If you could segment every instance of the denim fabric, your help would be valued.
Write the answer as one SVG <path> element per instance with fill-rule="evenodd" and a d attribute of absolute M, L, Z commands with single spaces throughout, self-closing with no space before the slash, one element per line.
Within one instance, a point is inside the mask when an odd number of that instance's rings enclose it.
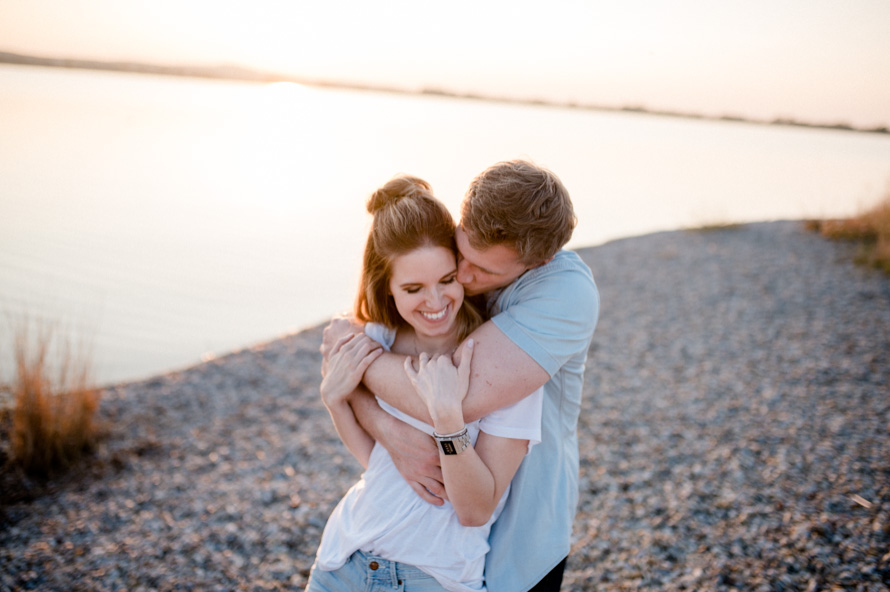
<path fill-rule="evenodd" d="M 324 571 L 313 566 L 306 592 L 445 592 L 444 588 L 431 576 L 416 567 L 380 558 L 357 550 L 342 567 L 333 571 Z"/>

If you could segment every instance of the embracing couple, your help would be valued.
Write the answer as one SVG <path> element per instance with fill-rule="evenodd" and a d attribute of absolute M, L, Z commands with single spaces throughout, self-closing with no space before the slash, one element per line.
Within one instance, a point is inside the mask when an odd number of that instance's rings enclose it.
<path fill-rule="evenodd" d="M 424 180 L 408 176 L 396 177 L 377 190 L 366 204 L 374 219 L 366 245 L 354 319 L 334 319 L 324 332 L 321 395 L 341 439 L 366 470 L 333 511 L 326 526 L 306 591 L 430 590 L 509 592 L 560 589 L 578 498 L 578 423 L 585 365 L 599 310 L 599 296 L 590 270 L 574 252 L 563 250 L 577 222 L 567 190 L 552 172 L 525 161 L 509 161 L 492 166 L 473 180 L 463 202 L 458 226 Z"/>

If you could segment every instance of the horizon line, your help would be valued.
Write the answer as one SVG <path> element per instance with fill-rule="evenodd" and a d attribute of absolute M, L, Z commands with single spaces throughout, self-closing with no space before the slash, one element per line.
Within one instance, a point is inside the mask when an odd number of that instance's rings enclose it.
<path fill-rule="evenodd" d="M 539 99 L 502 97 L 469 93 L 461 93 L 433 87 L 424 87 L 418 90 L 413 90 L 385 85 L 321 79 L 313 79 L 261 70 L 233 64 L 199 65 L 176 66 L 132 61 L 112 61 L 71 58 L 54 58 L 0 51 L 0 63 L 19 65 L 119 72 L 240 81 L 259 83 L 291 82 L 307 86 L 351 90 L 434 96 L 465 100 L 475 100 L 546 107 L 673 117 L 733 123 L 745 123 L 757 125 L 777 125 L 863 133 L 890 134 L 888 127 L 859 127 L 844 123 L 827 124 L 806 122 L 784 117 L 767 120 L 728 114 L 715 116 L 696 113 L 648 108 L 640 105 L 613 106 L 582 103 L 574 101 L 562 102 Z"/>

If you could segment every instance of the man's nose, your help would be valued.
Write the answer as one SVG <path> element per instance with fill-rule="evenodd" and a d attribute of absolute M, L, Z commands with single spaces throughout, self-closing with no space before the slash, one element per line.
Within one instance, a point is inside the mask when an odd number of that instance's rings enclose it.
<path fill-rule="evenodd" d="M 458 262 L 457 271 L 457 279 L 459 283 L 464 284 L 468 284 L 472 282 L 474 278 L 472 273 L 471 268 L 467 261 L 462 259 L 462 260 Z"/>

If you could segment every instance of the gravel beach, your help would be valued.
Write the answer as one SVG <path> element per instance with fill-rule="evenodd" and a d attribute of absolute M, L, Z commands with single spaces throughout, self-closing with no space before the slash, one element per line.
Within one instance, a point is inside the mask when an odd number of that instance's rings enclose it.
<path fill-rule="evenodd" d="M 677 231 L 630 238 L 579 251 L 593 271 L 603 299 L 600 320 L 591 348 L 579 431 L 581 452 L 581 501 L 563 591 L 686 590 L 799 591 L 890 590 L 890 277 L 852 264 L 855 247 L 822 239 L 792 221 L 751 224 L 708 231 Z M 4 485 L 0 516 L 0 590 L 214 590 L 302 590 L 328 513 L 361 471 L 337 438 L 318 396 L 321 326 L 180 371 L 104 390 L 99 415 L 107 432 L 93 458 L 48 487 L 30 492 Z"/>

